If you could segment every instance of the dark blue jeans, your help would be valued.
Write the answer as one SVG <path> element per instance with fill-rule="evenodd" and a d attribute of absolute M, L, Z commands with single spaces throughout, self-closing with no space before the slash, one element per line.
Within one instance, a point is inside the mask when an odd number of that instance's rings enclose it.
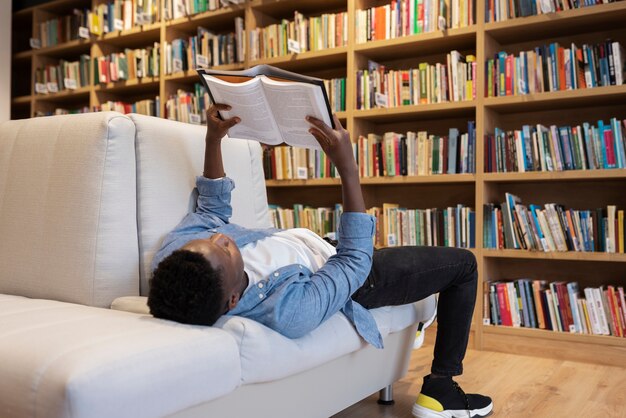
<path fill-rule="evenodd" d="M 352 299 L 369 309 L 385 306 L 401 305 L 418 301 L 439 292 L 437 312 L 437 335 L 431 372 L 439 375 L 454 376 L 462 374 L 462 362 L 466 351 L 476 296 L 477 280 L 477 266 L 475 256 L 469 251 L 455 248 L 406 246 L 385 248 L 374 251 L 372 269 L 364 285 L 353 294 Z"/>

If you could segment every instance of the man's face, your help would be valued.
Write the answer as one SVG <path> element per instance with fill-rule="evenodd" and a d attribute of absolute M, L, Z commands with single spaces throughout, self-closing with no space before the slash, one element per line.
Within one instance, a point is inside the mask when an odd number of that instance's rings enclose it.
<path fill-rule="evenodd" d="M 224 302 L 224 313 L 234 308 L 241 294 L 247 285 L 247 282 L 243 267 L 243 260 L 240 252 L 234 241 L 229 237 L 221 233 L 217 233 L 206 239 L 200 239 L 191 241 L 181 248 L 182 249 L 198 253 L 204 256 L 214 269 L 220 271 L 226 300 Z M 234 300 L 233 295 L 237 297 Z"/>

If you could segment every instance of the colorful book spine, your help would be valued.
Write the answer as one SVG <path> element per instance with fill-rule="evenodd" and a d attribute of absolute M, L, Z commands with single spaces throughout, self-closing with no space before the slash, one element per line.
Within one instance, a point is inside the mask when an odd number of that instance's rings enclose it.
<path fill-rule="evenodd" d="M 53 94 L 62 91 L 70 91 L 89 86 L 90 82 L 89 75 L 89 71 L 91 59 L 89 55 L 81 55 L 78 61 L 69 62 L 61 59 L 57 65 L 46 65 L 35 70 L 35 94 Z"/>
<path fill-rule="evenodd" d="M 160 110 L 160 100 L 158 96 L 154 99 L 146 99 L 132 103 L 117 101 L 108 101 L 103 103 L 94 110 L 98 111 L 114 111 L 122 113 L 137 113 L 149 116 L 161 117 Z"/>
<path fill-rule="evenodd" d="M 210 99 L 206 90 L 200 83 L 195 83 L 193 92 L 185 91 L 179 89 L 175 95 L 171 95 L 165 103 L 165 118 L 182 122 L 200 125 L 206 123 L 206 111 L 210 104 Z"/>

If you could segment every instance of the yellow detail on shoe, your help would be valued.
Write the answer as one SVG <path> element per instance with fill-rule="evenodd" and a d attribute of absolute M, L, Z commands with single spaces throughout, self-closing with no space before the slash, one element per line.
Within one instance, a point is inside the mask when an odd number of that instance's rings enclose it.
<path fill-rule="evenodd" d="M 435 399 L 424 394 L 420 393 L 416 401 L 416 404 L 429 409 L 437 412 L 441 412 L 444 410 L 443 406 L 440 402 Z"/>

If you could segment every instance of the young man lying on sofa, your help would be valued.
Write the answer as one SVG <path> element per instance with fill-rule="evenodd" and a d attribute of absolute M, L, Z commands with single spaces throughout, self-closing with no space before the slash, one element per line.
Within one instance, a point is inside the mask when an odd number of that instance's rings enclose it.
<path fill-rule="evenodd" d="M 349 134 L 334 115 L 335 130 L 313 117 L 306 118 L 311 125 L 310 131 L 337 169 L 341 177 L 344 212 L 341 217 L 336 248 L 312 232 L 301 228 L 286 230 L 250 230 L 228 222 L 231 215 L 230 196 L 235 184 L 224 172 L 220 144 L 229 129 L 240 121 L 237 117 L 225 120 L 218 119 L 217 111 L 230 109 L 228 105 L 218 104 L 207 110 L 207 128 L 203 177 L 199 176 L 196 182 L 199 195 L 195 212 L 188 214 L 166 238 L 153 263 L 156 268 L 151 282 L 148 304 L 155 317 L 191 324 L 212 325 L 222 314 L 237 315 L 253 319 L 290 338 L 302 337 L 340 310 L 351 321 L 362 338 L 376 347 L 382 347 L 382 339 L 369 309 L 415 302 L 439 292 L 438 327 L 431 374 L 424 377 L 422 389 L 413 408 L 413 416 L 421 417 L 472 417 L 489 415 L 493 406 L 490 397 L 464 393 L 452 377 L 461 374 L 475 301 L 477 277 L 475 258 L 471 252 L 462 249 L 435 247 L 400 247 L 373 250 L 374 218 L 366 213 Z"/>

